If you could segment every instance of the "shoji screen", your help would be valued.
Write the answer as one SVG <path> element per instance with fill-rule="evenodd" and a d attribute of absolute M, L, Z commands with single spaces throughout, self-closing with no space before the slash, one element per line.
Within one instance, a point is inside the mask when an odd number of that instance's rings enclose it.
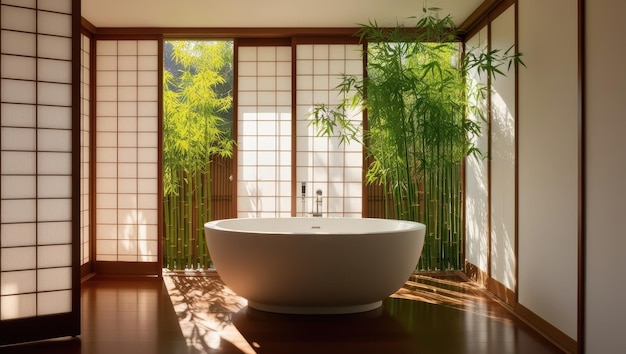
<path fill-rule="evenodd" d="M 91 214 L 90 207 L 90 121 L 91 117 L 90 112 L 90 47 L 91 41 L 88 36 L 81 35 L 81 134 L 80 138 L 81 154 L 80 180 L 81 206 L 80 223 L 81 227 L 80 240 L 81 266 L 87 263 L 91 260 L 90 247 L 90 216 Z"/>
<path fill-rule="evenodd" d="M 296 48 L 296 106 L 297 162 L 296 173 L 298 185 L 302 182 L 307 182 L 307 193 L 304 214 L 309 214 L 317 210 L 315 195 L 318 189 L 322 194 L 321 212 L 326 216 L 360 217 L 362 213 L 362 146 L 356 142 L 341 146 L 336 138 L 317 137 L 313 126 L 309 126 L 311 109 L 317 104 L 323 103 L 332 106 L 337 104 L 342 97 L 336 87 L 340 83 L 342 75 L 363 75 L 363 60 L 361 55 L 362 45 L 342 44 L 323 45 L 319 44 L 299 44 Z M 359 125 L 362 121 L 362 115 L 358 112 L 352 112 L 352 120 Z M 298 215 L 303 213 L 301 204 L 297 203 Z"/>
<path fill-rule="evenodd" d="M 237 217 L 265 217 L 269 216 L 286 217 L 291 216 L 291 169 L 292 109 L 291 82 L 292 76 L 291 47 L 269 46 L 257 47 L 238 47 L 238 185 Z"/>
<path fill-rule="evenodd" d="M 465 207 L 466 229 L 465 257 L 468 262 L 486 273 L 488 269 L 489 233 L 489 160 L 474 156 L 467 156 L 465 163 Z M 471 113 L 468 118 L 481 126 L 481 135 L 469 137 L 480 151 L 489 152 L 489 124 L 478 116 Z M 488 51 L 488 29 L 484 28 L 469 39 L 466 44 L 467 50 L 479 55 Z M 477 70 L 470 70 L 467 82 L 468 86 L 486 86 L 488 82 L 484 75 L 480 76 Z M 485 98 L 471 103 L 481 108 L 483 116 L 488 117 L 488 102 Z"/>
<path fill-rule="evenodd" d="M 159 89 L 160 48 L 158 40 L 96 40 L 96 115 L 95 135 L 96 163 L 96 266 L 99 271 L 110 272 L 152 273 L 160 272 L 158 219 L 160 199 L 158 184 L 159 170 Z M 113 262 L 151 263 L 143 267 L 116 267 Z"/>
<path fill-rule="evenodd" d="M 490 276 L 512 291 L 515 291 L 516 277 L 516 252 L 515 248 L 516 240 L 516 195 L 515 191 L 516 177 L 516 143 L 515 72 L 513 66 L 506 76 L 499 76 L 492 80 L 491 94 L 490 155 L 490 181 L 491 251 L 491 272 Z M 515 8 L 512 6 L 492 21 L 490 28 L 490 50 L 499 50 L 503 52 L 515 44 Z"/>
<path fill-rule="evenodd" d="M 17 1 L 1 0 L 1 139 L 0 172 L 1 176 L 0 275 L 0 345 L 14 342 L 78 334 L 80 330 L 79 316 L 78 227 L 78 179 L 76 159 L 78 134 L 73 134 L 73 128 L 78 129 L 78 87 L 71 84 L 78 81 L 77 68 L 72 64 L 80 54 L 80 2 L 69 0 L 45 1 L 23 0 Z"/>

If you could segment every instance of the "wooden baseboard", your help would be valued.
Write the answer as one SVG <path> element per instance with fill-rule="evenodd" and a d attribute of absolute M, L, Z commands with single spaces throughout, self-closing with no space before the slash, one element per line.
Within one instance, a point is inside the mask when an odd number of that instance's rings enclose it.
<path fill-rule="evenodd" d="M 518 303 L 517 298 L 517 294 L 496 280 L 492 278 L 484 271 L 477 266 L 467 261 L 466 260 L 464 270 L 469 279 L 485 287 L 486 291 L 513 313 L 518 318 L 533 328 L 539 333 L 554 344 L 567 353 L 578 353 L 578 348 L 577 341 L 568 336 L 557 328 L 524 306 Z"/>
<path fill-rule="evenodd" d="M 157 262 L 107 262 L 97 261 L 94 266 L 96 275 L 114 275 L 137 276 L 151 276 L 162 277 L 162 266 Z"/>
<path fill-rule="evenodd" d="M 508 305 L 514 308 L 517 304 L 517 296 L 515 292 L 496 280 L 490 277 L 487 277 L 487 283 L 486 287 L 489 292 Z"/>
<path fill-rule="evenodd" d="M 482 271 L 479 267 L 471 263 L 466 260 L 465 262 L 464 271 L 468 278 L 474 282 L 482 286 L 487 287 L 487 279 L 489 278 L 486 272 Z"/>
<path fill-rule="evenodd" d="M 578 348 L 577 341 L 568 336 L 564 333 L 527 308 L 519 303 L 515 307 L 514 312 L 518 317 L 531 326 L 560 348 L 567 353 L 578 353 Z"/>

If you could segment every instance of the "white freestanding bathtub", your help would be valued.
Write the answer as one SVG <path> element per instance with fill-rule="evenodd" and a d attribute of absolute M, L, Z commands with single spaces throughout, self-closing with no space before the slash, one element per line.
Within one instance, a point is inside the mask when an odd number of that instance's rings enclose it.
<path fill-rule="evenodd" d="M 205 224 L 207 246 L 216 269 L 224 283 L 239 295 L 248 300 L 248 306 L 263 311 L 298 314 L 330 314 L 362 312 L 372 310 L 381 306 L 383 300 L 403 286 L 416 267 L 422 250 L 426 225 L 414 222 L 382 219 L 328 218 L 254 218 L 217 220 Z"/>

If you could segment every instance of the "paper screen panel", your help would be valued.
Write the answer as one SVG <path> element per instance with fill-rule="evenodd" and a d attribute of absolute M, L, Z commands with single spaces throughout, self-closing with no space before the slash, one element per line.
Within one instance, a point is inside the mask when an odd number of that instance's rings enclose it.
<path fill-rule="evenodd" d="M 72 311 L 72 282 L 71 269 L 73 261 L 72 250 L 73 199 L 72 136 L 73 121 L 72 62 L 72 0 L 58 0 L 54 1 L 2 1 L 1 18 L 1 137 L 0 176 L 1 194 L 0 207 L 2 211 L 0 234 L 0 320 L 68 313 Z M 41 306 L 53 293 L 56 303 Z"/>
<path fill-rule="evenodd" d="M 96 45 L 96 174 L 95 178 L 96 184 L 96 261 L 158 262 L 158 180 L 159 176 L 158 159 L 159 119 L 158 115 L 159 65 L 158 40 L 97 40 Z"/>
<path fill-rule="evenodd" d="M 238 47 L 238 63 L 239 67 L 238 82 L 238 185 L 237 217 L 287 217 L 291 215 L 291 109 L 291 48 L 278 46 L 247 47 Z"/>
<path fill-rule="evenodd" d="M 356 142 L 341 145 L 337 138 L 319 137 L 313 126 L 309 125 L 312 109 L 318 104 L 324 104 L 334 108 L 344 96 L 336 88 L 344 74 L 362 76 L 363 68 L 360 45 L 342 44 L 299 44 L 296 48 L 297 57 L 296 64 L 296 113 L 297 154 L 296 178 L 298 183 L 307 182 L 307 193 L 304 205 L 297 203 L 298 215 L 302 214 L 307 215 L 317 211 L 316 190 L 322 190 L 322 201 L 319 212 L 325 216 L 358 217 L 362 216 L 362 146 Z M 362 124 L 362 114 L 358 111 L 346 112 L 355 125 Z"/>

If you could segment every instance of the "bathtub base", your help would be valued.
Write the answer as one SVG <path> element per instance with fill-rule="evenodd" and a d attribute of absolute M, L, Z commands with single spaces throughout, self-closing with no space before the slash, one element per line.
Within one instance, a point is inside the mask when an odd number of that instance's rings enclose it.
<path fill-rule="evenodd" d="M 348 306 L 285 306 L 266 304 L 256 302 L 248 300 L 248 306 L 255 309 L 268 312 L 288 314 L 346 314 L 370 311 L 378 308 L 382 306 L 382 301 L 377 301 L 372 303 Z"/>

